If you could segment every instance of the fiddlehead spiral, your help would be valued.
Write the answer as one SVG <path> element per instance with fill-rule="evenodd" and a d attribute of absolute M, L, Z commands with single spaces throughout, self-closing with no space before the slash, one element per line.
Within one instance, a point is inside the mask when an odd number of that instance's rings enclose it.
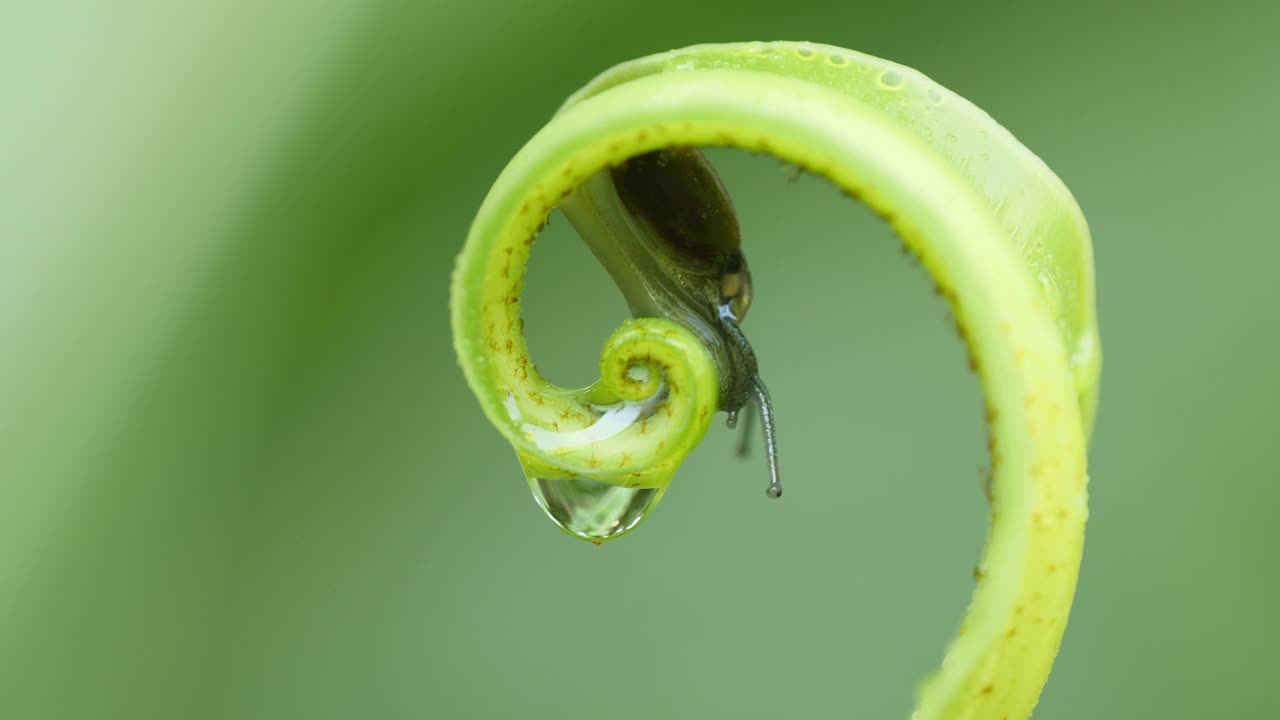
<path fill-rule="evenodd" d="M 1065 187 L 1040 161 L 980 110 L 911 69 L 843 49 L 804 43 L 703 45 L 628 62 L 601 75 L 572 97 L 504 169 L 477 216 L 455 272 L 451 302 L 456 349 L 465 373 L 487 416 L 515 447 L 539 501 L 563 528 L 590 540 L 610 539 L 633 527 L 657 501 L 681 461 L 705 433 L 717 408 L 734 413 L 754 398 L 769 417 L 767 395 L 737 324 L 750 298 L 749 279 L 710 183 L 685 147 L 729 146 L 767 152 L 828 179 L 884 217 L 932 276 L 953 311 L 984 389 L 991 447 L 991 526 L 971 606 L 939 672 L 921 687 L 915 718 L 1026 718 L 1034 706 L 1060 643 L 1080 562 L 1086 513 L 1086 440 L 1095 410 L 1099 361 L 1090 242 L 1082 215 Z M 599 383 L 583 390 L 566 390 L 544 380 L 528 357 L 519 310 L 525 263 L 539 228 L 556 205 L 564 209 L 642 319 L 625 322 L 605 346 Z M 711 208 L 701 222 L 679 216 L 690 209 Z M 672 175 L 653 168 L 670 162 L 681 168 Z"/>

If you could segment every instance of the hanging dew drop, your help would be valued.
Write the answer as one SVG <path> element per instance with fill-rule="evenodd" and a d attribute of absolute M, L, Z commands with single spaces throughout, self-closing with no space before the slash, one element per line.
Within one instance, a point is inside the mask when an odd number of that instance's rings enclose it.
<path fill-rule="evenodd" d="M 629 487 L 586 477 L 548 478 L 546 471 L 537 469 L 541 461 L 535 457 L 519 457 L 536 502 L 558 526 L 572 535 L 597 543 L 623 535 L 636 527 L 655 508 L 663 493 L 663 487 Z M 662 380 L 656 380 L 657 389 L 642 400 L 613 402 L 603 405 L 591 401 L 593 389 L 589 388 L 571 393 L 582 409 L 575 423 L 572 407 L 549 427 L 529 421 L 538 419 L 522 410 L 513 393 L 508 393 L 505 403 L 508 414 L 524 434 L 542 452 L 555 453 L 600 448 L 602 453 L 618 453 L 608 449 L 608 443 L 627 433 L 644 432 L 644 424 L 669 396 Z M 625 370 L 627 382 L 643 385 L 655 380 L 649 368 L 633 364 Z M 639 441 L 627 451 L 611 457 L 623 460 L 617 468 L 622 478 L 626 473 L 621 471 L 632 451 L 643 453 L 645 445 Z"/>
<path fill-rule="evenodd" d="M 635 528 L 656 506 L 664 491 L 659 488 L 628 488 L 585 478 L 549 479 L 529 477 L 529 483 L 535 499 L 551 519 L 565 531 L 578 537 L 595 542 L 615 538 Z"/>

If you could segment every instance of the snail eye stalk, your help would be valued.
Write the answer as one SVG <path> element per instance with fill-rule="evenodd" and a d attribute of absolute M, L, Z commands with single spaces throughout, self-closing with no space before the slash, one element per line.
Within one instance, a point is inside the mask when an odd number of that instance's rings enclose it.
<path fill-rule="evenodd" d="M 747 396 L 741 408 L 730 411 L 727 423 L 728 428 L 734 429 L 740 416 L 745 415 L 741 439 L 737 451 L 739 457 L 748 455 L 753 413 L 760 415 L 770 480 L 766 493 L 769 498 L 776 499 L 781 497 L 782 491 L 779 468 L 774 410 L 768 390 L 757 371 L 745 385 Z M 721 311 L 722 322 L 729 333 L 754 359 L 754 354 L 729 308 L 726 304 Z"/>

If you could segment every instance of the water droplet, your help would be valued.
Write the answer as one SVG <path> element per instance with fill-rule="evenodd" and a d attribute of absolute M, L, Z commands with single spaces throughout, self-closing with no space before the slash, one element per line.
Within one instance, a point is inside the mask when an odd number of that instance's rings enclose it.
<path fill-rule="evenodd" d="M 529 478 L 530 486 L 538 503 L 555 523 L 571 534 L 592 541 L 614 538 L 634 529 L 656 506 L 665 491 L 659 488 L 627 488 L 585 478 L 559 479 Z"/>
<path fill-rule="evenodd" d="M 838 67 L 842 67 L 848 65 L 848 59 L 845 57 L 840 55 L 832 54 L 827 57 L 827 62 L 833 66 Z"/>
<path fill-rule="evenodd" d="M 929 102 L 935 105 L 940 105 L 943 101 L 942 95 L 937 88 L 931 88 L 926 94 Z"/>
<path fill-rule="evenodd" d="M 899 89 L 903 83 L 903 77 L 902 73 L 896 70 L 890 70 L 883 73 L 880 77 L 880 84 L 886 88 L 893 90 Z"/>
<path fill-rule="evenodd" d="M 809 60 L 815 57 L 816 54 L 814 50 L 807 48 L 800 48 L 795 51 L 798 58 L 805 60 Z"/>

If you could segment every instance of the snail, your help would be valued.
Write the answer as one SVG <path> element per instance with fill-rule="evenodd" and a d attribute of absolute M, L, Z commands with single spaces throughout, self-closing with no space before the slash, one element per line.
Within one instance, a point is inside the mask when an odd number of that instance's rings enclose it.
<path fill-rule="evenodd" d="M 742 409 L 760 414 L 771 481 L 766 492 L 773 499 L 781 496 L 773 406 L 766 387 L 758 374 L 756 355 L 740 328 L 752 301 L 752 279 L 742 248 L 741 232 L 731 198 L 710 162 L 696 147 L 674 146 L 634 156 L 605 171 L 560 203 L 559 208 L 580 230 L 583 238 L 622 291 L 634 317 L 662 317 L 687 326 L 712 353 L 719 376 L 719 409 L 729 414 L 728 425 L 733 428 Z M 601 216 L 601 206 L 612 208 L 615 221 L 606 232 L 593 231 L 592 220 Z M 739 454 L 745 454 L 747 432 Z"/>
<path fill-rule="evenodd" d="M 751 305 L 751 279 L 727 193 L 696 147 L 717 146 L 763 152 L 822 177 L 884 218 L 930 276 L 949 305 L 982 386 L 989 435 L 991 524 L 968 611 L 940 669 L 919 686 L 913 719 L 1027 718 L 1035 707 L 1061 641 L 1079 573 L 1087 514 L 1087 445 L 1096 410 L 1101 363 L 1090 234 L 1081 210 L 1059 177 L 990 116 L 913 69 L 846 49 L 809 43 L 778 42 L 701 45 L 640 58 L 604 72 L 568 99 L 553 118 L 516 154 L 496 180 L 474 220 L 453 274 L 450 300 L 454 345 L 463 373 L 487 419 L 512 446 L 536 501 L 562 531 L 597 544 L 623 537 L 653 512 L 685 457 L 699 444 L 717 412 L 761 414 L 771 468 L 770 495 L 779 493 L 772 407 L 740 325 Z M 559 206 L 625 296 L 632 313 L 604 342 L 598 381 L 585 388 L 565 388 L 544 378 L 529 355 L 520 306 L 527 263 L 540 229 Z"/>

